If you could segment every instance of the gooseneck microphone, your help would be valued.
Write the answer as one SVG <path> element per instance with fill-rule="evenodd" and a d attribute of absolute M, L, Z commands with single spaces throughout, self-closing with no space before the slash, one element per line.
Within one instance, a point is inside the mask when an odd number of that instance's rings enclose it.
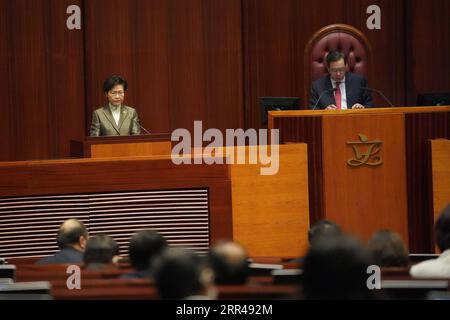
<path fill-rule="evenodd" d="M 135 119 L 134 118 L 135 123 L 148 134 L 152 134 L 150 132 L 139 123 L 139 121 L 138 121 Z"/>
<path fill-rule="evenodd" d="M 382 96 L 384 100 L 388 103 L 390 107 L 394 107 L 394 106 L 388 98 L 387 100 L 387 97 L 380 91 L 372 88 L 366 87 L 361 87 L 360 89 L 364 90 L 371 91 L 375 92 Z"/>
<path fill-rule="evenodd" d="M 319 97 L 312 110 L 316 110 L 317 107 L 320 101 L 324 94 L 329 92 L 333 92 L 337 90 L 337 88 L 332 88 L 327 90 L 326 90 L 321 93 Z"/>

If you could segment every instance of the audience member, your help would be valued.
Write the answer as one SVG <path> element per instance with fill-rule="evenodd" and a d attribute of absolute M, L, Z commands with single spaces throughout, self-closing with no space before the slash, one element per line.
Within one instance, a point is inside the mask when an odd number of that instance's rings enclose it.
<path fill-rule="evenodd" d="M 424 261 L 411 267 L 410 272 L 410 276 L 418 278 L 450 278 L 450 205 L 448 205 L 441 213 L 435 224 L 435 238 L 438 248 L 442 252 L 438 258 Z"/>
<path fill-rule="evenodd" d="M 370 299 L 374 297 L 367 286 L 367 269 L 371 262 L 371 258 L 369 252 L 357 241 L 347 236 L 338 236 L 331 239 L 324 239 L 314 243 L 311 247 L 305 259 L 303 267 L 304 272 L 302 276 L 301 285 L 302 296 L 306 299 Z"/>
<path fill-rule="evenodd" d="M 180 300 L 178 299 L 208 300 L 217 298 L 217 290 L 214 283 L 214 274 L 212 269 L 207 265 L 205 260 L 194 252 L 178 248 L 171 248 L 167 250 L 156 260 L 154 277 L 157 289 L 161 299 Z"/>
<path fill-rule="evenodd" d="M 119 254 L 119 247 L 116 241 L 112 237 L 105 235 L 99 235 L 92 237 L 88 240 L 84 254 L 84 270 L 100 270 L 106 267 L 114 265 L 114 260 Z"/>
<path fill-rule="evenodd" d="M 152 276 L 152 271 L 151 266 L 154 259 L 160 255 L 163 251 L 167 249 L 168 245 L 163 236 L 156 231 L 150 230 L 141 230 L 134 234 L 131 239 L 129 245 L 129 257 L 131 265 L 134 269 L 133 272 L 123 275 L 123 278 L 148 278 Z"/>
<path fill-rule="evenodd" d="M 405 267 L 409 266 L 409 260 L 408 251 L 403 241 L 400 236 L 396 233 L 389 230 L 380 230 L 373 235 L 369 241 L 368 244 L 369 251 L 371 252 L 374 264 L 378 265 L 380 267 Z"/>
<path fill-rule="evenodd" d="M 244 247 L 236 242 L 230 241 L 221 241 L 211 248 L 209 252 L 209 257 L 211 265 L 214 271 L 216 284 L 242 284 L 246 283 L 249 272 L 249 268 L 248 255 Z"/>
<path fill-rule="evenodd" d="M 57 234 L 57 242 L 60 249 L 55 255 L 46 257 L 37 261 L 37 264 L 81 264 L 83 261 L 83 255 L 88 239 L 88 231 L 81 221 L 74 219 L 68 219 L 60 227 Z"/>

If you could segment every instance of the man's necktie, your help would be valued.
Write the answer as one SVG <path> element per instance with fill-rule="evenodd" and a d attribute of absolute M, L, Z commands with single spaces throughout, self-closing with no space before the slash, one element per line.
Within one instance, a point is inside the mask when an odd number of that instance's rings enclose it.
<path fill-rule="evenodd" d="M 337 109 L 341 109 L 341 99 L 342 101 L 340 86 L 340 82 L 336 82 L 336 86 L 335 97 L 336 105 Z"/>

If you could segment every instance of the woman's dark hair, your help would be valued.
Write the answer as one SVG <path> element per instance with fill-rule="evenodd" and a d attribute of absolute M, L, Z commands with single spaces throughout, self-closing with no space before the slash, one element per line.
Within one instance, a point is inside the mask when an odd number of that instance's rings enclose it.
<path fill-rule="evenodd" d="M 202 271 L 207 267 L 205 260 L 192 251 L 179 248 L 171 248 L 164 251 L 155 261 L 155 271 L 154 276 L 156 287 L 157 288 L 161 299 L 178 300 L 194 295 L 199 295 L 203 289 L 203 284 L 201 278 Z"/>
<path fill-rule="evenodd" d="M 409 259 L 408 252 L 404 243 L 400 236 L 396 233 L 389 230 L 380 230 L 374 234 L 371 238 L 368 243 L 368 247 L 372 255 L 373 263 L 381 267 L 407 267 L 409 264 Z"/>
<path fill-rule="evenodd" d="M 108 93 L 114 86 L 118 85 L 122 85 L 125 92 L 127 89 L 127 81 L 121 77 L 116 75 L 114 75 L 105 80 L 103 88 L 105 93 Z"/>
<path fill-rule="evenodd" d="M 168 246 L 166 241 L 163 236 L 156 231 L 152 230 L 141 230 L 133 235 L 130 241 L 129 248 L 129 254 L 131 265 L 137 270 L 147 270 L 151 264 L 152 260 L 163 252 Z"/>
<path fill-rule="evenodd" d="M 305 299 L 351 299 L 369 299 L 373 298 L 366 284 L 367 276 L 367 269 L 372 263 L 369 252 L 356 240 L 347 236 L 340 236 L 331 238 L 321 240 L 311 247 L 304 261 L 301 289 Z"/>

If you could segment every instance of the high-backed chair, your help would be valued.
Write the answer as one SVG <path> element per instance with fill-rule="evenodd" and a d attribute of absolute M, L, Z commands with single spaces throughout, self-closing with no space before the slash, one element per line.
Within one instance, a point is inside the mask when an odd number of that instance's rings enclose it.
<path fill-rule="evenodd" d="M 343 24 L 332 24 L 321 29 L 314 34 L 306 45 L 304 57 L 305 74 L 304 83 L 304 93 L 305 101 L 308 101 L 310 91 L 311 83 L 319 78 L 328 74 L 326 59 L 327 54 L 331 51 L 340 51 L 345 53 L 348 59 L 348 71 L 362 75 L 367 78 L 369 75 L 369 68 L 371 64 L 371 47 L 369 42 L 365 35 L 357 29 L 351 26 Z"/>

